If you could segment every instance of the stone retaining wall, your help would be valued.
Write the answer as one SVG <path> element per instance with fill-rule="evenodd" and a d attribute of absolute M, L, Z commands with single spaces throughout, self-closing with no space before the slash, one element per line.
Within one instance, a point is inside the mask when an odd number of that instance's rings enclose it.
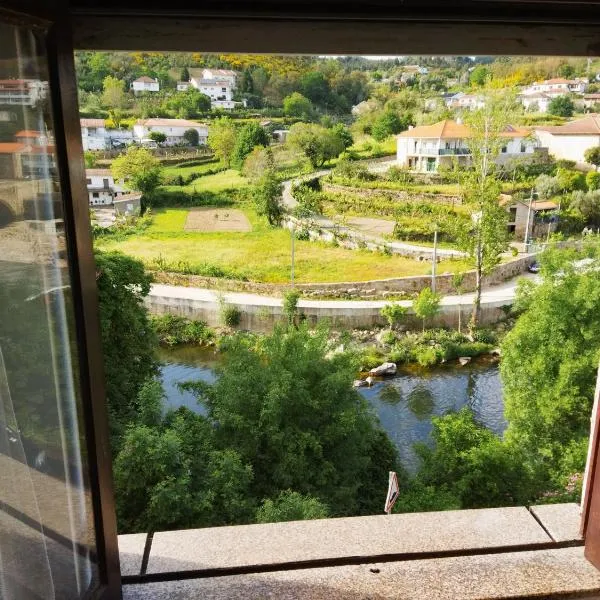
<path fill-rule="evenodd" d="M 312 306 L 310 301 L 299 301 L 299 310 L 305 317 L 308 323 L 313 326 L 320 322 L 328 322 L 332 327 L 341 329 L 366 328 L 386 325 L 386 321 L 381 317 L 380 312 L 383 303 L 374 302 L 367 306 L 362 305 L 350 306 L 346 302 L 341 306 Z M 151 293 L 144 301 L 151 314 L 171 314 L 197 320 L 205 321 L 209 326 L 220 326 L 220 305 L 218 301 L 173 297 Z M 286 318 L 282 310 L 281 303 L 274 304 L 244 303 L 232 301 L 227 303 L 238 307 L 241 315 L 239 329 L 263 332 L 270 332 L 276 324 L 284 322 Z M 472 308 L 471 304 L 442 306 L 440 314 L 435 318 L 428 321 L 428 326 L 457 327 L 460 309 L 463 326 L 468 322 Z M 506 318 L 505 302 L 499 301 L 481 305 L 481 325 L 492 324 Z M 408 329 L 419 330 L 422 326 L 422 321 L 414 315 L 411 308 L 402 322 Z"/>
<path fill-rule="evenodd" d="M 402 295 L 412 296 L 431 284 L 431 276 L 414 276 L 357 282 L 315 283 L 298 284 L 294 287 L 306 297 L 353 297 L 367 299 L 374 299 Z M 157 283 L 252 293 L 280 297 L 292 287 L 288 284 L 273 284 L 248 282 L 218 278 L 173 273 L 155 272 L 154 276 Z M 492 273 L 484 278 L 484 286 L 497 285 L 526 271 L 528 266 L 535 261 L 535 255 L 528 254 L 497 266 Z M 443 294 L 458 293 L 452 284 L 453 274 L 441 274 L 436 277 L 436 290 Z M 466 271 L 461 291 L 467 292 L 475 290 L 475 271 Z"/>
<path fill-rule="evenodd" d="M 460 196 L 456 195 L 426 193 L 412 192 L 404 190 L 398 190 L 382 188 L 367 188 L 348 186 L 327 182 L 325 177 L 321 181 L 323 191 L 328 192 L 355 193 L 359 193 L 364 196 L 369 197 L 385 196 L 394 198 L 398 200 L 417 202 L 421 201 L 448 205 L 452 207 L 463 204 Z"/>

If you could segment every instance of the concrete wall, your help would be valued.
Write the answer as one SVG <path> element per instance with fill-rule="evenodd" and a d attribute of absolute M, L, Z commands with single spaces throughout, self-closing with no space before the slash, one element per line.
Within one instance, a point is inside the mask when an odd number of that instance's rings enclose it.
<path fill-rule="evenodd" d="M 412 296 L 431 285 L 431 276 L 414 276 L 356 282 L 316 283 L 297 284 L 295 288 L 307 297 L 353 297 L 369 299 L 405 294 Z M 292 287 L 290 285 L 257 283 L 181 274 L 160 272 L 154 274 L 156 282 L 165 284 L 261 294 L 280 297 Z M 528 254 L 500 265 L 488 276 L 484 277 L 484 285 L 497 285 L 526 271 L 528 266 L 535 261 L 535 255 Z M 441 274 L 436 277 L 436 290 L 443 294 L 453 293 L 457 291 L 452 284 L 453 274 Z M 475 271 L 466 271 L 461 292 L 475 291 Z"/>
<path fill-rule="evenodd" d="M 311 326 L 321 322 L 327 322 L 333 327 L 342 329 L 365 328 L 385 325 L 386 321 L 379 314 L 385 302 L 331 302 L 329 306 L 315 306 L 315 302 L 300 300 L 299 309 Z M 222 324 L 220 320 L 220 306 L 217 299 L 208 300 L 183 297 L 174 297 L 152 293 L 146 299 L 145 303 L 152 314 L 172 314 L 192 319 L 205 321 L 209 326 L 217 326 Z M 241 313 L 239 329 L 266 332 L 271 331 L 276 324 L 285 321 L 280 300 L 266 305 L 256 303 L 229 301 L 230 305 L 237 306 Z M 471 304 L 459 306 L 442 306 L 440 314 L 433 320 L 427 322 L 428 326 L 456 327 L 458 323 L 458 314 L 461 310 L 463 326 L 468 322 L 471 312 Z M 493 324 L 505 318 L 506 314 L 504 308 L 506 301 L 496 301 L 481 305 L 481 324 Z M 422 321 L 409 310 L 404 321 L 407 329 L 416 330 L 422 328 Z"/>

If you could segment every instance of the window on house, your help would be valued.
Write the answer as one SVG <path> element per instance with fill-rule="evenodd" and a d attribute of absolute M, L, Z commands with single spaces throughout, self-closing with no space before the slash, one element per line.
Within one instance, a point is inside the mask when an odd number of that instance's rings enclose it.
<path fill-rule="evenodd" d="M 87 178 L 86 180 L 86 184 L 89 185 L 93 184 L 92 183 L 92 179 L 91 178 Z"/>
<path fill-rule="evenodd" d="M 97 192 L 93 192 L 92 194 L 93 198 L 99 198 L 99 193 Z"/>
<path fill-rule="evenodd" d="M 503 146 L 501 149 L 502 154 L 503 153 L 506 153 L 507 151 L 507 146 Z"/>
<path fill-rule="evenodd" d="M 521 143 L 520 147 L 520 151 L 521 153 L 525 153 L 527 148 L 526 149 L 526 145 L 523 143 Z"/>

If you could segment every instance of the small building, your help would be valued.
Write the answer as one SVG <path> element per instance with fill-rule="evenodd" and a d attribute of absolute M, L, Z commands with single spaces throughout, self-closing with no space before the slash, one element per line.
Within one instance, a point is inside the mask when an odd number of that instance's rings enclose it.
<path fill-rule="evenodd" d="M 176 85 L 177 92 L 178 91 L 185 91 L 190 88 L 191 84 L 191 82 L 187 81 L 178 81 Z"/>
<path fill-rule="evenodd" d="M 112 205 L 117 198 L 128 193 L 122 180 L 116 183 L 110 169 L 86 169 L 86 181 L 90 206 L 101 206 Z"/>
<path fill-rule="evenodd" d="M 427 172 L 436 172 L 440 166 L 450 167 L 455 161 L 466 168 L 471 162 L 471 152 L 468 145 L 468 139 L 471 135 L 470 129 L 461 122 L 448 119 L 431 125 L 412 127 L 397 136 L 397 161 L 400 166 L 414 171 Z M 533 153 L 537 144 L 535 139 L 531 138 L 529 129 L 508 125 L 502 135 L 507 140 L 498 159 L 498 163 L 503 163 L 508 159 Z"/>
<path fill-rule="evenodd" d="M 132 82 L 131 88 L 134 93 L 145 92 L 156 92 L 160 91 L 160 85 L 158 79 L 154 79 L 150 77 L 146 76 L 142 76 Z"/>
<path fill-rule="evenodd" d="M 509 215 L 508 222 L 508 229 L 509 233 L 514 235 L 516 240 L 524 242 L 542 236 L 552 233 L 556 230 L 558 220 L 552 217 L 558 208 L 558 203 L 551 201 L 534 201 L 530 203 L 528 199 L 513 201 L 509 196 L 509 201 L 505 205 Z"/>
<path fill-rule="evenodd" d="M 188 145 L 183 134 L 190 129 L 195 129 L 198 133 L 200 145 L 206 145 L 208 138 L 208 125 L 184 119 L 171 119 L 151 118 L 153 119 L 139 120 L 133 125 L 133 137 L 139 141 L 147 140 L 151 132 L 158 132 L 163 133 L 166 137 L 165 145 L 169 146 L 182 145 Z"/>
<path fill-rule="evenodd" d="M 142 193 L 127 193 L 116 197 L 113 202 L 115 213 L 118 216 L 138 216 L 141 212 L 141 201 Z"/>
<path fill-rule="evenodd" d="M 585 109 L 593 108 L 598 105 L 600 105 L 600 93 L 590 93 L 583 96 L 583 105 Z"/>
<path fill-rule="evenodd" d="M 285 143 L 286 140 L 289 133 L 289 129 L 277 129 L 272 131 L 272 136 L 274 140 L 281 143 Z"/>
<path fill-rule="evenodd" d="M 575 161 L 578 166 L 589 167 L 585 161 L 585 151 L 592 147 L 600 146 L 600 115 L 591 112 L 589 115 L 572 121 L 560 126 L 544 126 L 535 128 L 535 134 L 541 146 L 548 149 L 548 153 L 556 159 L 563 159 Z"/>

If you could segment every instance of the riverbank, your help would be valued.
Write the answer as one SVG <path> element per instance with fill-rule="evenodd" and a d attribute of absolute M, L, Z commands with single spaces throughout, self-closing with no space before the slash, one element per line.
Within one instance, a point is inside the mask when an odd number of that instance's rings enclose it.
<path fill-rule="evenodd" d="M 206 322 L 211 327 L 219 326 L 224 303 L 239 310 L 238 328 L 246 330 L 264 332 L 271 331 L 276 324 L 285 321 L 282 299 L 265 295 L 235 292 L 220 292 L 210 289 L 154 284 L 145 301 L 150 313 L 157 315 L 169 314 Z M 320 322 L 327 322 L 332 328 L 351 329 L 380 327 L 386 324 L 380 312 L 387 302 L 383 300 L 315 300 L 302 298 L 298 302 L 298 309 L 310 326 L 315 326 Z M 505 320 L 508 308 L 514 302 L 519 277 L 505 283 L 485 289 L 482 294 L 481 305 L 481 325 L 489 325 Z M 440 313 L 427 324 L 431 327 L 457 328 L 459 321 L 466 323 L 469 319 L 474 293 L 457 295 L 447 295 L 442 298 Z M 408 310 L 403 324 L 409 329 L 419 329 L 422 324 L 412 311 L 412 302 L 406 300 L 397 302 Z M 521 277 L 535 280 L 535 275 L 525 274 Z"/>

